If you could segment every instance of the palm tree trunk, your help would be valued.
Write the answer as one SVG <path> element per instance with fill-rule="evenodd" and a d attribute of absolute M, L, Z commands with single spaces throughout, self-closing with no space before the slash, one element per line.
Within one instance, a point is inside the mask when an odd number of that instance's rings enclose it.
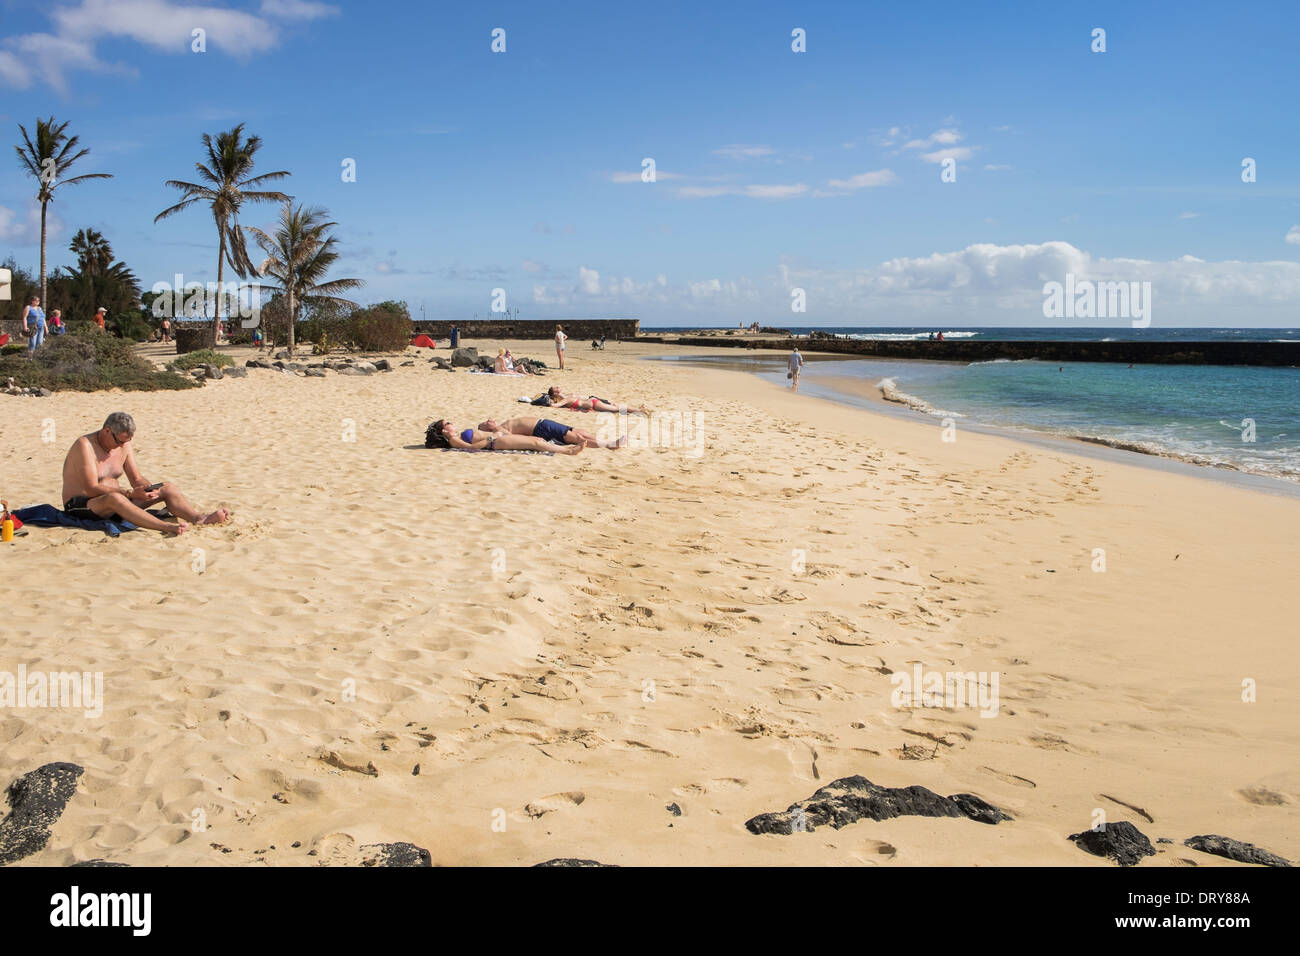
<path fill-rule="evenodd" d="M 40 274 L 41 308 L 48 310 L 49 305 L 47 295 L 47 266 L 46 255 L 47 233 L 47 209 L 48 201 L 43 199 L 41 205 L 41 238 L 40 261 Z"/>
<path fill-rule="evenodd" d="M 210 347 L 215 349 L 217 345 L 217 330 L 220 319 L 220 311 L 223 287 L 223 273 L 226 243 L 224 230 L 219 230 L 219 255 L 217 275 L 217 287 L 216 304 L 214 308 L 214 315 L 211 326 Z"/>
<path fill-rule="evenodd" d="M 289 357 L 292 359 L 295 342 L 296 310 L 296 305 L 292 286 L 287 284 L 288 308 L 288 313 L 289 317 L 288 321 L 287 340 Z"/>

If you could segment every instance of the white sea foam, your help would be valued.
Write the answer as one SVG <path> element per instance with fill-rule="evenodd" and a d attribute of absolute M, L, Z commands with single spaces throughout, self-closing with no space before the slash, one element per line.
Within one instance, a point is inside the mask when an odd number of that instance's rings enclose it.
<path fill-rule="evenodd" d="M 938 409 L 923 399 L 898 390 L 896 381 L 891 378 L 884 378 L 878 384 L 883 398 L 887 401 L 897 403 L 929 415 L 942 418 L 966 417 L 958 413 Z"/>
<path fill-rule="evenodd" d="M 930 333 L 926 332 L 898 333 L 872 333 L 868 332 L 856 333 L 847 333 L 846 337 L 850 339 L 865 340 L 894 341 L 920 341 L 929 339 Z M 981 333 L 974 331 L 946 331 L 942 332 L 945 339 L 962 338 L 972 338 L 977 336 Z"/>

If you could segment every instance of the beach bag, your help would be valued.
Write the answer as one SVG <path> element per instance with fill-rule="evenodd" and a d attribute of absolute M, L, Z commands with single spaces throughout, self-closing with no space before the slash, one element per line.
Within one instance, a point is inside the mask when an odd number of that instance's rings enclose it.
<path fill-rule="evenodd" d="M 788 371 L 787 372 L 787 379 L 793 379 L 794 374 L 792 370 Z"/>

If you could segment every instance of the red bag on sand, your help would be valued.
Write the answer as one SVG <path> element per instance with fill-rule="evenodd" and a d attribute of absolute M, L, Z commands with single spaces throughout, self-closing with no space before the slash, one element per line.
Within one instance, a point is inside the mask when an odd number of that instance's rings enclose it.
<path fill-rule="evenodd" d="M 420 334 L 413 337 L 410 344 L 415 347 L 432 348 L 436 347 L 435 341 L 425 334 Z"/>
<path fill-rule="evenodd" d="M 0 347 L 7 345 L 10 339 L 10 335 L 7 333 L 0 335 Z"/>

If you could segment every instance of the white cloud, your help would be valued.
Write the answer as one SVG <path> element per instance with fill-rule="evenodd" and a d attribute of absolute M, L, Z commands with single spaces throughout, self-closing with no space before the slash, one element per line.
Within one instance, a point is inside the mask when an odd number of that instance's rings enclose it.
<path fill-rule="evenodd" d="M 260 15 L 215 4 L 198 5 L 170 0 L 81 0 L 70 5 L 48 9 L 54 32 L 39 32 L 7 37 L 0 52 L 0 81 L 17 88 L 27 88 L 40 81 L 65 94 L 69 91 L 65 71 L 136 73 L 128 63 L 106 63 L 97 58 L 96 44 L 107 39 L 127 39 L 166 54 L 190 54 L 194 29 L 204 29 L 207 47 L 241 59 L 276 48 L 281 37 L 275 20 L 304 21 L 338 13 L 337 7 L 311 0 L 263 0 Z"/>
<path fill-rule="evenodd" d="M 1293 225 L 1284 237 L 1287 244 L 1300 245 L 1300 225 Z"/>
<path fill-rule="evenodd" d="M 804 287 L 825 308 L 851 312 L 884 309 L 900 317 L 899 324 L 922 324 L 951 317 L 956 309 L 972 324 L 1042 324 L 1043 284 L 1064 281 L 1067 274 L 1094 281 L 1151 281 L 1156 324 L 1179 324 L 1283 321 L 1300 292 L 1300 262 L 1207 262 L 1188 255 L 1171 261 L 1094 257 L 1068 243 L 1057 241 L 1038 244 L 1013 245 L 977 244 L 956 251 L 888 260 L 877 266 L 855 270 L 795 269 L 781 265 L 783 285 Z"/>
<path fill-rule="evenodd" d="M 772 147 L 761 145 L 732 144 L 713 150 L 713 154 L 733 159 L 742 159 L 759 158 L 772 155 L 776 152 Z"/>
<path fill-rule="evenodd" d="M 374 267 L 376 272 L 380 274 L 389 274 L 393 273 L 394 269 L 393 265 L 389 262 L 385 261 L 379 261 Z"/>
<path fill-rule="evenodd" d="M 286 19 L 308 20 L 337 15 L 341 11 L 336 7 L 311 0 L 263 0 L 259 11 L 264 15 Z"/>
<path fill-rule="evenodd" d="M 863 188 L 869 188 L 892 184 L 898 181 L 898 177 L 888 168 L 879 170 L 861 173 L 845 179 L 830 179 L 827 184 L 831 189 L 852 191 Z"/>
<path fill-rule="evenodd" d="M 39 245 L 41 231 L 39 206 L 31 203 L 23 213 L 0 205 L 0 241 L 20 245 Z M 54 205 L 47 209 L 47 243 L 52 251 L 54 247 L 54 241 L 63 231 L 63 222 L 56 216 Z M 35 189 L 35 180 L 31 186 Z"/>
<path fill-rule="evenodd" d="M 616 171 L 608 175 L 609 181 L 615 183 L 639 183 L 643 181 L 641 171 L 632 172 Z M 683 174 L 679 174 L 656 169 L 656 181 L 660 179 L 667 180 L 681 179 L 686 178 Z"/>
<path fill-rule="evenodd" d="M 525 259 L 522 263 L 523 270 L 530 273 L 539 273 L 545 271 L 545 267 L 543 264 L 530 259 Z"/>
<path fill-rule="evenodd" d="M 921 149 L 936 145 L 952 146 L 963 138 L 961 133 L 957 130 L 952 128 L 944 128 L 936 131 L 924 139 L 914 139 L 904 144 L 903 149 Z"/>
<path fill-rule="evenodd" d="M 1003 171 L 1014 170 L 1013 166 L 1005 164 L 985 164 L 983 169 L 987 171 Z"/>
<path fill-rule="evenodd" d="M 597 295 L 601 292 L 599 283 L 600 277 L 598 271 L 579 266 L 579 285 L 582 291 L 588 295 Z"/>
<path fill-rule="evenodd" d="M 970 158 L 973 154 L 973 149 L 969 147 L 953 147 L 919 155 L 921 159 L 927 162 L 938 164 L 950 159 L 963 161 Z"/>
<path fill-rule="evenodd" d="M 746 185 L 688 186 L 678 188 L 677 195 L 682 198 L 707 198 L 730 195 L 737 195 L 751 198 L 770 199 L 790 199 L 808 192 L 808 186 L 802 183 L 794 184 L 760 185 Z"/>

